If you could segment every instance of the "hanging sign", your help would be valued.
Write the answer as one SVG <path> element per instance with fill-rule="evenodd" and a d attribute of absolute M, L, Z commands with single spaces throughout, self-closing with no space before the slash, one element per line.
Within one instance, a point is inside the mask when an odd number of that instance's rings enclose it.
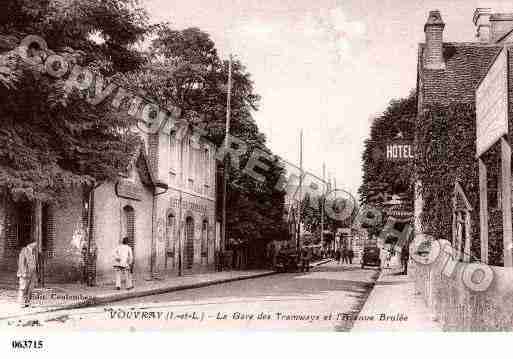
<path fill-rule="evenodd" d="M 398 161 L 413 160 L 414 156 L 413 144 L 405 141 L 394 141 L 386 145 L 386 159 L 393 161 Z"/>
<path fill-rule="evenodd" d="M 479 157 L 486 151 L 504 135 L 508 134 L 508 100 L 507 51 L 503 48 L 489 69 L 485 77 L 483 78 L 476 91 L 476 156 Z"/>
<path fill-rule="evenodd" d="M 119 197 L 132 200 L 141 201 L 143 196 L 143 190 L 141 186 L 129 180 L 124 179 L 120 179 L 116 184 L 115 188 L 116 194 Z"/>

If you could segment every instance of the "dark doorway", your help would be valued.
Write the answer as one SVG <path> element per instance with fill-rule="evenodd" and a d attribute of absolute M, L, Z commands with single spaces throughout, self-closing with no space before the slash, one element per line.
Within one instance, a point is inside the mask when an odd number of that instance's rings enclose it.
<path fill-rule="evenodd" d="M 16 204 L 16 221 L 17 229 L 16 227 L 17 235 L 17 249 L 19 250 L 27 245 L 32 242 L 32 238 L 33 236 L 32 232 L 33 226 L 32 227 L 33 219 L 33 210 L 32 206 L 30 202 L 20 202 Z"/>
<path fill-rule="evenodd" d="M 124 236 L 128 237 L 129 243 L 128 243 L 132 250 L 133 255 L 134 259 L 134 267 L 135 265 L 135 241 L 136 243 L 135 234 L 135 212 L 133 207 L 128 205 L 123 208 L 124 218 L 124 229 L 123 238 Z"/>
<path fill-rule="evenodd" d="M 202 261 L 204 257 L 205 259 L 205 264 L 208 264 L 209 239 L 208 236 L 208 222 L 209 221 L 205 220 L 202 222 L 201 239 L 201 253 Z"/>
<path fill-rule="evenodd" d="M 187 217 L 186 222 L 186 229 L 185 252 L 185 268 L 187 269 L 191 269 L 193 265 L 194 255 L 194 221 L 192 217 Z"/>
<path fill-rule="evenodd" d="M 175 218 L 173 214 L 169 214 L 167 217 L 166 228 L 166 237 L 167 241 L 166 246 L 165 268 L 168 269 L 168 258 L 172 259 L 172 267 L 175 268 L 175 249 L 176 251 L 175 244 Z"/>
<path fill-rule="evenodd" d="M 18 255 L 23 247 L 32 242 L 33 234 L 33 208 L 30 202 L 22 201 L 24 202 L 11 202 L 12 204 L 10 208 L 7 220 L 5 244 L 3 258 L 0 262 L 0 269 L 3 272 L 13 272 L 17 271 L 18 263 Z"/>

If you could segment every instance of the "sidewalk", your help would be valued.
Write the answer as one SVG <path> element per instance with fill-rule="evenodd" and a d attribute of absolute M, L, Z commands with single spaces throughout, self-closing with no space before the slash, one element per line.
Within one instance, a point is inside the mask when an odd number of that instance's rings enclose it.
<path fill-rule="evenodd" d="M 374 287 L 354 324 L 352 331 L 442 331 L 441 326 L 437 323 L 433 321 L 433 315 L 422 299 L 421 295 L 415 295 L 414 282 L 405 275 L 401 275 L 401 270 L 397 268 L 383 269 Z M 385 320 L 384 316 L 388 316 Z"/>
<path fill-rule="evenodd" d="M 67 309 L 73 309 L 109 303 L 127 299 L 201 287 L 241 280 L 260 277 L 275 274 L 273 270 L 257 270 L 245 271 L 234 271 L 213 272 L 179 277 L 174 276 L 167 279 L 147 281 L 140 279 L 135 279 L 135 288 L 129 291 L 125 290 L 115 290 L 112 285 L 104 285 L 93 287 L 88 287 L 76 283 L 51 285 L 47 288 L 34 290 L 33 298 L 31 307 L 22 309 L 17 302 L 17 291 L 13 288 L 6 289 L 0 288 L 0 320 L 9 319 L 32 314 L 37 314 Z M 311 268 L 321 265 L 331 260 L 323 260 L 311 264 Z"/>

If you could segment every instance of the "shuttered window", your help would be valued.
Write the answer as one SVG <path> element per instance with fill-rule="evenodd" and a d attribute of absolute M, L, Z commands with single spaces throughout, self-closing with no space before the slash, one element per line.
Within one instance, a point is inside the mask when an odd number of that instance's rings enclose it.
<path fill-rule="evenodd" d="M 55 253 L 55 249 L 54 246 L 56 233 L 55 228 L 54 207 L 48 204 L 44 204 L 42 208 L 42 247 L 43 251 L 48 258 L 54 257 Z"/>
<path fill-rule="evenodd" d="M 186 220 L 186 230 L 185 253 L 185 268 L 190 269 L 192 268 L 194 259 L 194 221 L 192 217 L 188 217 Z"/>
<path fill-rule="evenodd" d="M 131 247 L 135 258 L 135 212 L 132 206 L 125 206 L 123 209 L 125 226 L 124 228 L 125 232 L 124 235 L 128 237 L 129 241 L 129 246 Z"/>

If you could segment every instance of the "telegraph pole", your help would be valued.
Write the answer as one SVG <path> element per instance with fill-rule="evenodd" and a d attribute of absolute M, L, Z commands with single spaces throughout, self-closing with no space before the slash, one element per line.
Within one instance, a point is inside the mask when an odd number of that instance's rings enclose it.
<path fill-rule="evenodd" d="M 300 133 L 300 152 L 299 150 L 300 158 L 300 168 L 299 189 L 298 211 L 297 218 L 298 218 L 297 229 L 297 239 L 296 246 L 299 251 L 300 244 L 300 240 L 301 220 L 301 213 L 302 191 L 302 184 L 304 175 L 303 174 L 303 152 L 302 154 L 303 148 L 303 131 L 301 128 Z"/>
<path fill-rule="evenodd" d="M 231 105 L 232 71 L 232 56 L 231 53 L 229 57 L 228 70 L 228 88 L 227 99 L 226 122 L 225 136 L 224 147 L 225 149 L 223 161 L 223 185 L 222 208 L 222 224 L 221 243 L 220 250 L 223 251 L 226 249 L 226 213 L 227 191 L 227 186 L 228 180 L 230 159 L 226 160 L 226 155 L 228 148 L 229 144 L 229 140 L 231 113 Z"/>
<path fill-rule="evenodd" d="M 325 180 L 325 169 L 326 171 L 325 163 L 323 163 L 322 168 L 322 176 L 324 189 L 321 204 L 321 237 L 320 235 L 321 241 L 321 245 L 323 245 L 324 241 L 324 205 L 326 193 L 327 188 Z"/>

